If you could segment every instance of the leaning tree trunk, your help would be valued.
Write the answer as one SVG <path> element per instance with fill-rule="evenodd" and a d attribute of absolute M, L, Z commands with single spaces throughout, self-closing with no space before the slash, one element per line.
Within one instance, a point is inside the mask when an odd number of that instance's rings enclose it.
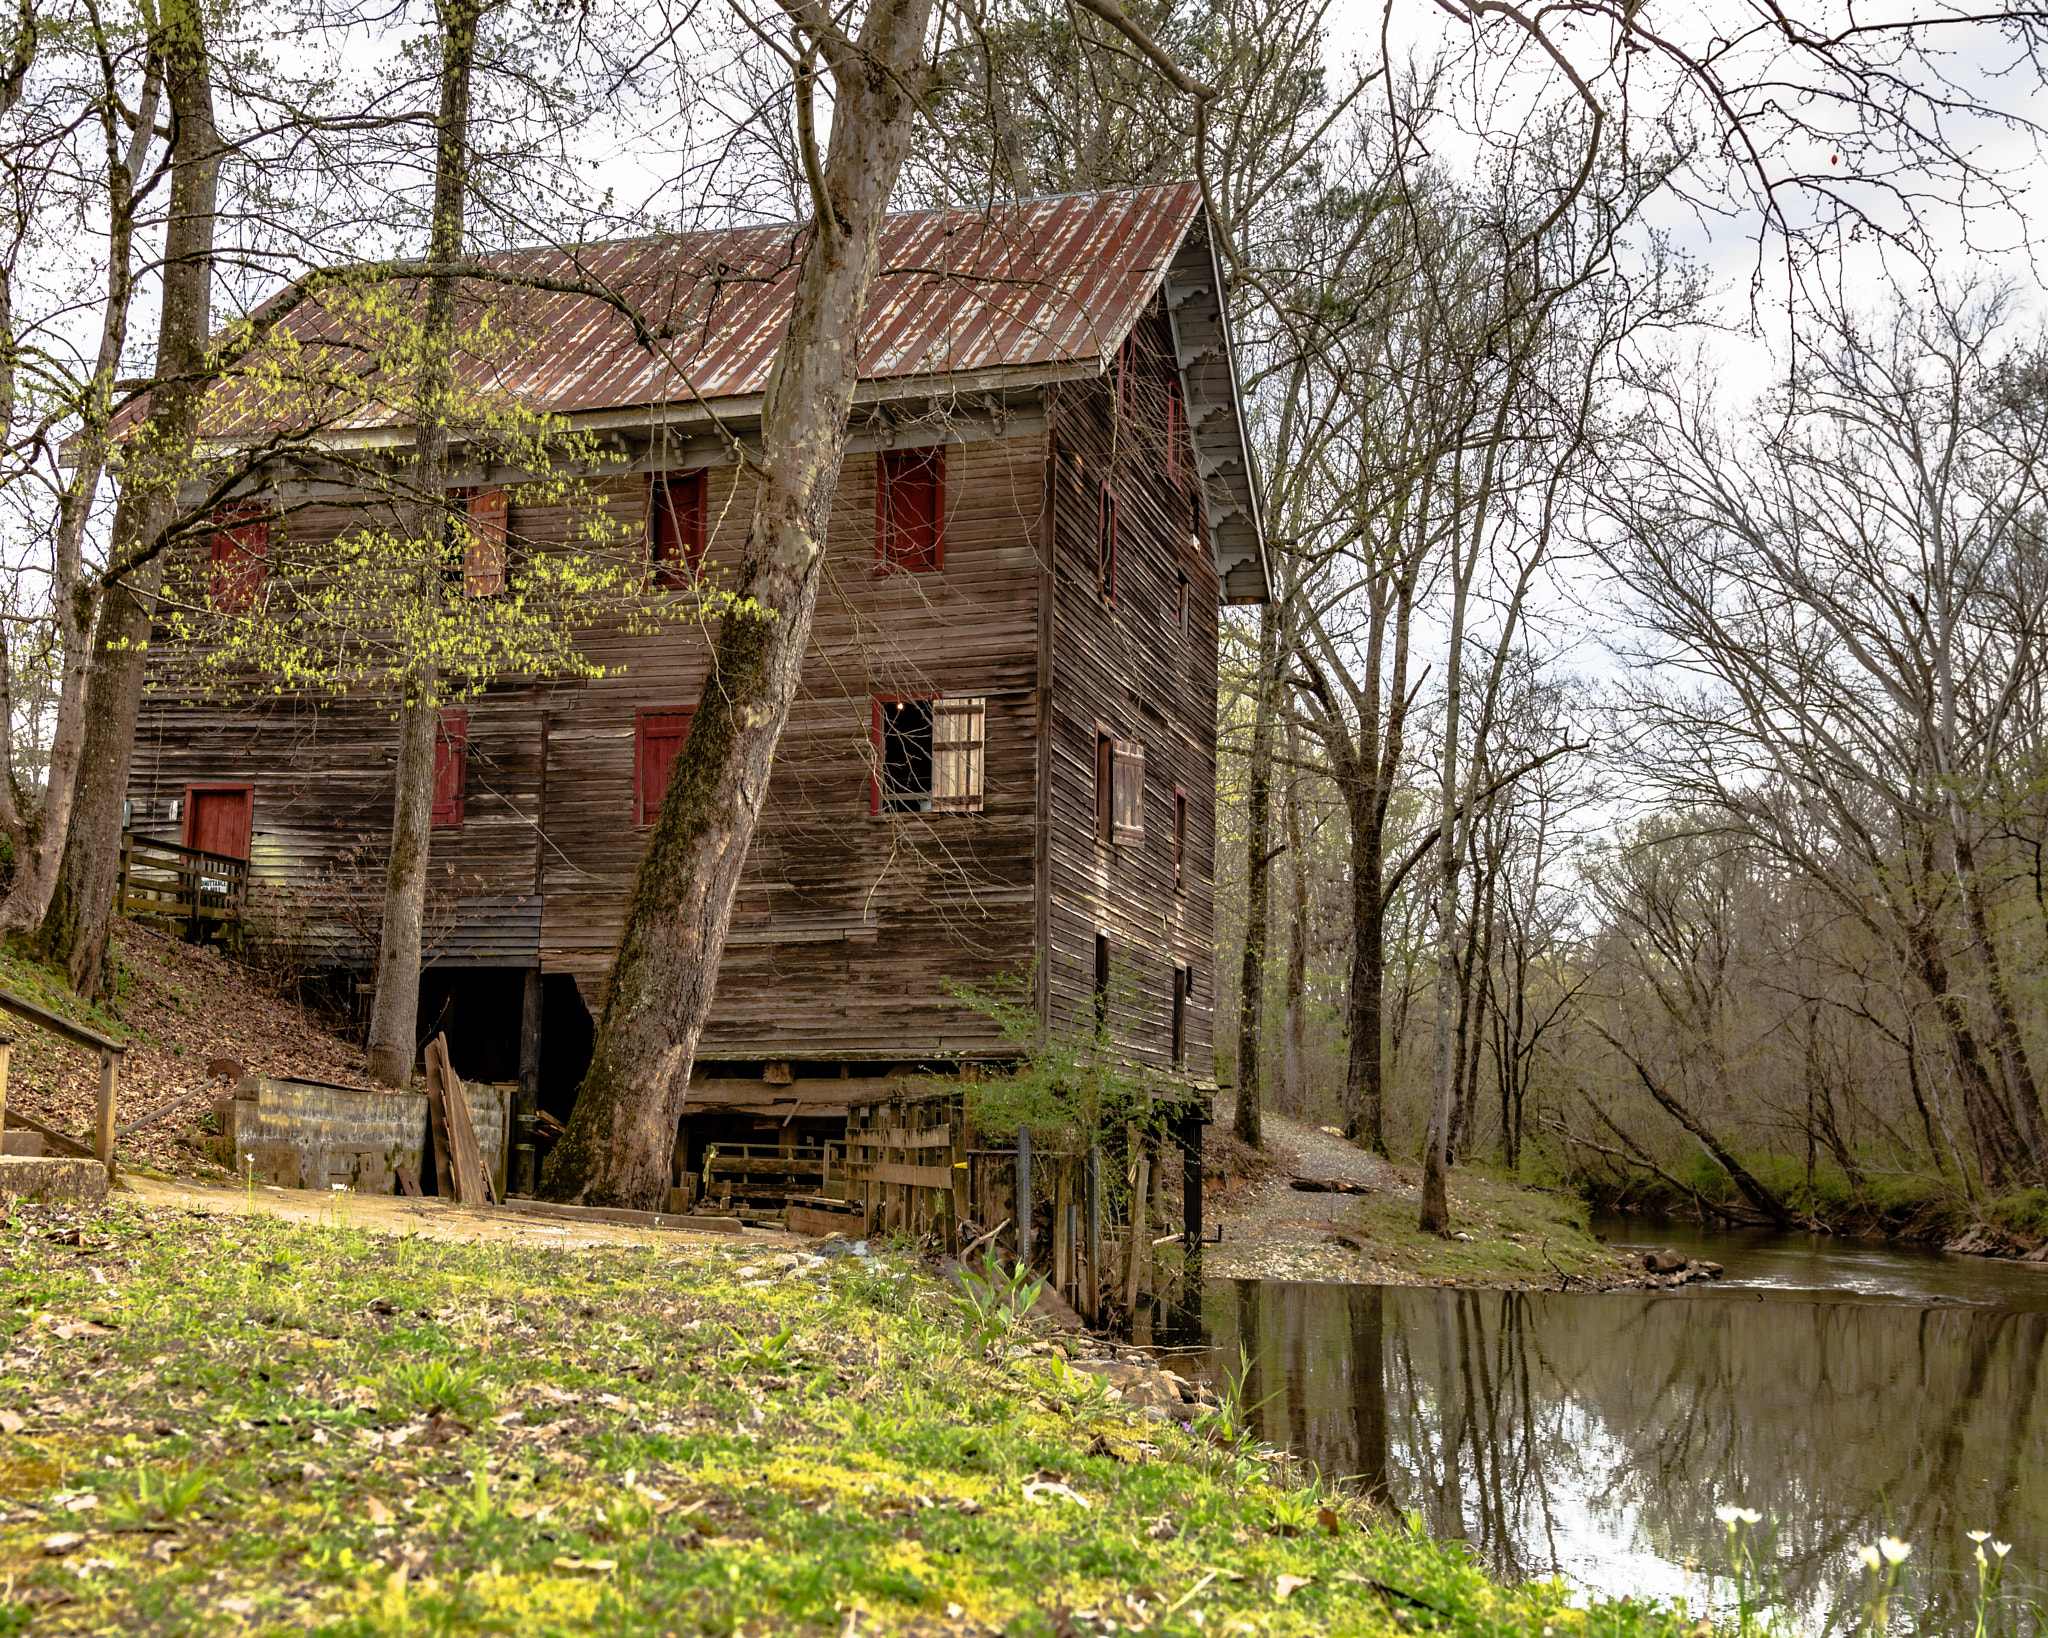
<path fill-rule="evenodd" d="M 1260 1053 L 1263 1022 L 1269 911 L 1273 694 L 1276 690 L 1278 635 L 1272 610 L 1260 609 L 1260 640 L 1256 673 L 1253 732 L 1248 761 L 1247 864 L 1245 931 L 1240 972 L 1233 1131 L 1239 1140 L 1256 1148 L 1262 1146 Z"/>
<path fill-rule="evenodd" d="M 911 145 L 916 106 L 926 81 L 922 46 L 932 0 L 875 0 L 851 45 L 806 4 L 784 0 L 791 16 L 832 68 L 836 95 L 828 149 L 811 174 L 814 209 L 789 323 L 771 370 L 762 408 L 762 468 L 736 593 L 748 601 L 721 620 L 707 677 L 639 868 L 607 983 L 589 1067 L 566 1129 L 549 1155 L 539 1191 L 545 1198 L 632 1207 L 665 1206 L 671 1156 L 699 1036 L 712 1002 L 740 871 L 769 786 L 773 756 L 802 675 L 858 369 L 861 318 L 873 280 L 891 194 Z M 809 68 L 799 83 L 798 112 L 809 157 Z"/>
<path fill-rule="evenodd" d="M 35 941 L 40 958 L 64 967 L 77 994 L 92 999 L 106 988 L 123 811 L 144 679 L 147 643 L 162 574 L 161 537 L 177 518 L 179 486 L 189 472 L 206 387 L 201 377 L 208 329 L 220 151 L 213 115 L 209 58 L 202 13 L 196 6 L 166 3 L 159 12 L 171 128 L 172 177 L 155 373 L 162 383 L 151 395 L 149 414 L 127 441 L 121 478 L 122 492 L 110 533 L 110 563 L 145 560 L 106 589 L 94 645 L 82 745 L 61 869 Z"/>
<path fill-rule="evenodd" d="M 383 899 L 374 996 L 366 1052 L 368 1074 L 384 1086 L 409 1085 L 415 1053 L 427 873 L 430 857 L 439 681 L 432 657 L 421 655 L 404 673 L 393 826 Z M 417 438 L 409 535 L 418 558 L 419 595 L 424 600 L 440 595 L 441 566 L 437 547 L 447 524 L 443 496 L 447 486 L 457 276 L 443 273 L 428 279 L 422 331 L 422 362 L 417 401 Z M 471 83 L 483 0 L 444 0 L 438 8 L 442 26 L 442 61 L 430 261 L 445 267 L 463 252 Z"/>

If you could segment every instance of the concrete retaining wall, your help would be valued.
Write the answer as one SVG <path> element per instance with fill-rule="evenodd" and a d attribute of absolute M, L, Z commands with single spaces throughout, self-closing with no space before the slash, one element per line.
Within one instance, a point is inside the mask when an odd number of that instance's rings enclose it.
<path fill-rule="evenodd" d="M 423 1176 L 423 1157 L 430 1144 L 428 1102 L 423 1093 L 338 1088 L 308 1082 L 250 1077 L 238 1082 L 234 1098 L 215 1102 L 221 1159 L 239 1175 L 247 1175 L 252 1162 L 256 1181 L 293 1189 L 328 1190 L 338 1185 L 363 1193 L 398 1193 L 397 1172 L 402 1165 Z M 488 1083 L 465 1082 L 465 1093 L 483 1162 L 503 1192 L 507 1092 Z"/>

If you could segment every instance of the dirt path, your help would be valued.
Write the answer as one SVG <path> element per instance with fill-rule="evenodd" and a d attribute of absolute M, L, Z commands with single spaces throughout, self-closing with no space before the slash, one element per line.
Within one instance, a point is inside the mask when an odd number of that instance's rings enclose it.
<path fill-rule="evenodd" d="M 251 1191 L 128 1175 L 122 1181 L 131 1196 L 154 1208 L 179 1208 L 202 1215 L 263 1213 L 290 1222 L 353 1227 L 376 1233 L 457 1241 L 546 1244 L 581 1248 L 626 1245 L 699 1247 L 714 1244 L 751 1249 L 791 1247 L 801 1242 L 780 1231 L 748 1229 L 738 1234 L 682 1229 L 654 1229 L 622 1224 L 554 1220 L 494 1209 L 468 1209 L 446 1201 L 348 1193 L 323 1194 L 260 1185 Z"/>
<path fill-rule="evenodd" d="M 1204 1252 L 1205 1275 L 1216 1278 L 1258 1278 L 1393 1284 L 1419 1283 L 1416 1275 L 1377 1260 L 1333 1236 L 1359 1197 L 1350 1194 L 1304 1192 L 1291 1187 L 1295 1175 L 1363 1184 L 1381 1197 L 1419 1202 L 1415 1180 L 1393 1164 L 1319 1128 L 1267 1111 L 1261 1117 L 1272 1173 L 1228 1193 L 1211 1212 L 1222 1229 L 1222 1242 Z M 1227 1091 L 1216 1098 L 1215 1123 L 1227 1128 L 1235 1111 Z"/>

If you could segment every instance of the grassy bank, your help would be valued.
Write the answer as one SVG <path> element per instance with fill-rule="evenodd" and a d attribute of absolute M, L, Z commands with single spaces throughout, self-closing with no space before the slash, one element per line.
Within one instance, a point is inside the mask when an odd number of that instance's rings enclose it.
<path fill-rule="evenodd" d="M 982 1341 L 947 1291 L 899 1267 L 844 1260 L 820 1270 L 777 1270 L 763 1251 L 692 1244 L 579 1252 L 442 1243 L 335 1226 L 295 1228 L 260 1215 L 202 1218 L 117 1203 L 94 1215 L 14 1207 L 5 1275 L 13 1335 L 0 1366 L 0 1547 L 10 1590 L 0 1631 L 451 1633 L 1204 1633 L 1677 1633 L 1691 1626 L 1630 1603 L 1572 1612 L 1555 1586 L 1500 1589 L 1456 1552 L 1381 1521 L 1261 1452 L 1141 1417 L 1053 1355 Z"/>
<path fill-rule="evenodd" d="M 1478 1166 L 1461 1165 L 1450 1172 L 1449 1191 L 1453 1237 L 1448 1239 L 1419 1231 L 1417 1203 L 1404 1193 L 1363 1195 L 1346 1215 L 1343 1226 L 1358 1236 L 1365 1254 L 1390 1283 L 1446 1283 L 1502 1286 L 1559 1284 L 1561 1280 L 1598 1285 L 1620 1283 L 1624 1276 L 1616 1255 L 1592 1236 L 1585 1203 L 1575 1195 L 1510 1183 Z"/>

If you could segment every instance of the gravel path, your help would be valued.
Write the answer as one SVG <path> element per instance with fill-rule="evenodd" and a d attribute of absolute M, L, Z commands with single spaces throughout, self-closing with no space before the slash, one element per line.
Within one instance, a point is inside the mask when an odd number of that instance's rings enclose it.
<path fill-rule="evenodd" d="M 1390 1267 L 1333 1237 L 1357 1199 L 1353 1194 L 1299 1192 L 1290 1185 L 1296 1175 L 1364 1184 L 1376 1193 L 1420 1203 L 1413 1175 L 1327 1131 L 1267 1111 L 1261 1116 L 1266 1151 L 1275 1168 L 1269 1176 L 1227 1194 L 1214 1214 L 1223 1238 L 1204 1253 L 1204 1275 L 1213 1278 L 1257 1278 L 1390 1284 L 1422 1283 L 1411 1273 Z M 1235 1110 L 1228 1092 L 1217 1095 L 1214 1121 L 1227 1129 Z"/>

